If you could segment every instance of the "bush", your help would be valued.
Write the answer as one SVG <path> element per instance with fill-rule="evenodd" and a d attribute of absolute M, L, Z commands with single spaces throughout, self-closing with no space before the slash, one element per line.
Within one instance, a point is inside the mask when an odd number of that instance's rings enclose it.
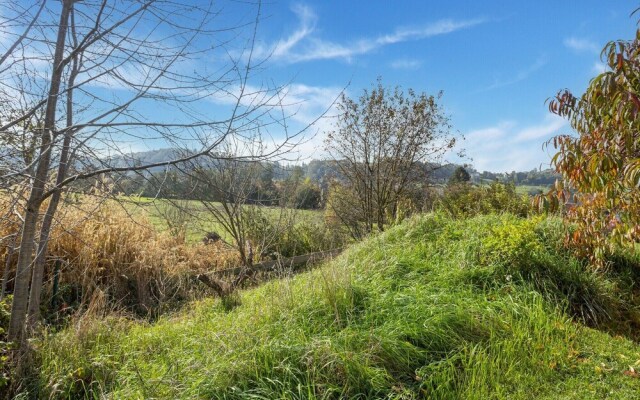
<path fill-rule="evenodd" d="M 532 209 L 528 196 L 524 195 L 520 195 L 516 193 L 514 183 L 506 184 L 497 182 L 493 182 L 488 186 L 477 186 L 466 184 L 457 184 L 446 187 L 443 194 L 436 202 L 436 209 L 444 212 L 456 218 L 472 216 L 482 214 L 501 213 L 505 212 L 524 217 L 530 214 Z"/>
<path fill-rule="evenodd" d="M 466 236 L 475 236 L 474 230 L 482 230 L 481 238 L 469 252 L 478 255 L 479 262 L 484 268 L 468 274 L 469 279 L 483 288 L 499 286 L 503 282 L 529 287 L 538 292 L 554 304 L 560 304 L 574 317 L 589 325 L 631 336 L 636 335 L 633 331 L 640 323 L 640 315 L 635 311 L 640 305 L 632 289 L 640 264 L 639 260 L 626 252 L 610 262 L 616 267 L 606 274 L 597 274 L 590 271 L 586 264 L 572 256 L 563 245 L 563 238 L 568 231 L 559 218 L 546 218 L 538 217 L 523 219 L 505 213 L 497 221 L 490 217 L 470 220 L 489 224 L 481 226 L 464 221 L 459 222 L 467 227 Z M 478 227 L 469 229 L 473 224 Z"/>
<path fill-rule="evenodd" d="M 80 204 L 69 205 L 64 202 L 58 214 L 58 224 L 54 227 L 49 245 L 49 256 L 45 271 L 45 282 L 52 283 L 56 262 L 60 265 L 58 307 L 44 310 L 42 314 L 55 320 L 72 314 L 80 308 L 100 313 L 113 309 L 122 309 L 135 312 L 142 316 L 154 315 L 176 300 L 184 299 L 194 294 L 193 288 L 183 284 L 194 275 L 203 271 L 222 268 L 237 264 L 237 255 L 215 245 L 185 245 L 183 238 L 157 232 L 149 220 L 140 216 L 134 221 L 129 213 L 117 204 L 107 201 L 96 207 L 92 197 L 86 196 Z M 47 307 L 53 294 L 53 285 L 47 284 L 43 289 L 43 295 L 47 300 L 42 302 L 42 307 Z M 7 253 L 0 250 L 0 265 L 5 266 Z M 15 260 L 11 260 L 10 276 L 15 275 Z"/>
<path fill-rule="evenodd" d="M 334 249 L 344 246 L 347 240 L 346 234 L 340 229 L 333 229 L 321 221 L 315 221 L 302 215 L 295 211 L 284 211 L 282 216 L 276 220 L 270 218 L 260 207 L 252 207 L 247 209 L 247 236 L 254 247 L 255 254 L 261 256 L 258 258 L 266 257 L 270 255 L 288 257 L 314 252 Z M 300 217 L 300 222 L 296 220 Z"/>
<path fill-rule="evenodd" d="M 360 239 L 366 236 L 369 232 L 367 226 L 372 221 L 367 221 L 366 213 L 363 211 L 356 194 L 353 190 L 334 181 L 329 189 L 325 214 L 325 221 L 334 226 L 343 226 L 353 238 Z"/>
<path fill-rule="evenodd" d="M 306 182 L 296 189 L 294 203 L 295 208 L 304 209 L 316 209 L 320 208 L 321 204 L 321 190 L 317 186 L 312 184 L 308 182 Z"/>
<path fill-rule="evenodd" d="M 534 230 L 538 220 L 532 219 L 525 219 L 512 221 L 492 227 L 488 236 L 483 240 L 481 250 L 485 263 L 500 263 L 519 266 L 531 263 L 535 258 L 536 254 L 542 250 L 542 245 Z"/>

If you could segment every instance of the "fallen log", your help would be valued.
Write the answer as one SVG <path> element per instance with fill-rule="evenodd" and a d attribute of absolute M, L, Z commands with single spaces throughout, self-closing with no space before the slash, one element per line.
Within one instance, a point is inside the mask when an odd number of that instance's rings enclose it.
<path fill-rule="evenodd" d="M 223 282 L 218 280 L 219 279 L 212 278 L 205 274 L 197 274 L 197 279 L 209 287 L 213 289 L 216 294 L 220 297 L 226 296 L 229 292 L 227 285 Z"/>

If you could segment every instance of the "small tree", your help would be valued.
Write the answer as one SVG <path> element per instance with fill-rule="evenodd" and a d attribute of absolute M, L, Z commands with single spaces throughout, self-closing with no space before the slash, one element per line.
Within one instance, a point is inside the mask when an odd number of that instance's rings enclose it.
<path fill-rule="evenodd" d="M 448 184 L 453 185 L 451 184 L 456 184 L 469 182 L 471 178 L 469 173 L 467 171 L 463 166 L 458 166 L 454 171 L 448 181 Z"/>
<path fill-rule="evenodd" d="M 383 231 L 390 217 L 394 220 L 397 203 L 411 186 L 428 179 L 430 165 L 436 165 L 447 151 L 453 148 L 456 141 L 450 130 L 449 120 L 437 102 L 441 95 L 416 94 L 411 88 L 405 93 L 400 88 L 386 89 L 378 79 L 378 84 L 371 91 L 365 90 L 356 102 L 343 94 L 338 105 L 340 111 L 335 130 L 327 133 L 325 150 L 335 159 L 339 174 L 338 180 L 345 188 L 335 191 L 329 204 L 342 221 L 357 221 L 358 227 L 351 227 L 351 232 L 358 235 L 370 233 L 375 229 Z M 427 168 L 418 168 L 423 161 Z"/>
<path fill-rule="evenodd" d="M 276 251 L 280 240 L 284 233 L 290 231 L 295 223 L 296 213 L 282 202 L 280 207 L 265 207 L 273 203 L 278 203 L 278 197 L 269 197 L 267 204 L 263 202 L 261 189 L 265 183 L 265 176 L 270 178 L 272 173 L 264 171 L 272 167 L 263 163 L 238 161 L 232 156 L 229 160 L 221 161 L 215 158 L 202 159 L 197 163 L 189 174 L 198 183 L 194 193 L 195 198 L 199 200 L 206 219 L 215 221 L 216 225 L 225 232 L 227 237 L 231 238 L 231 245 L 237 249 L 241 264 L 250 270 L 254 261 L 260 258 L 262 254 L 271 250 Z M 211 198 L 217 200 L 212 203 Z"/>
<path fill-rule="evenodd" d="M 0 147 L 8 146 L 14 155 L 24 149 L 24 163 L 0 161 L 0 188 L 7 188 L 18 179 L 28 182 L 29 190 L 19 211 L 21 222 L 11 316 L 8 332 L 9 340 L 22 343 L 26 325 L 33 327 L 38 319 L 48 245 L 58 206 L 65 191 L 72 186 L 108 177 L 115 179 L 148 170 L 183 166 L 203 156 L 214 156 L 228 143 L 251 145 L 271 138 L 270 146 L 251 156 L 238 155 L 238 159 L 265 160 L 287 152 L 300 132 L 278 134 L 277 140 L 269 135 L 270 127 L 285 126 L 284 87 L 268 85 L 258 80 L 264 61 L 255 59 L 254 47 L 262 5 L 260 1 L 225 5 L 213 0 L 190 2 L 155 0 L 133 1 L 109 0 L 94 1 L 66 0 L 51 2 L 41 0 L 29 2 L 4 2 L 0 14 L 0 102 Z M 178 149 L 170 159 L 157 162 L 135 159 L 125 148 L 146 139 L 153 144 Z M 216 112 L 203 114 L 202 105 L 205 100 L 217 103 Z"/>
<path fill-rule="evenodd" d="M 606 255 L 612 252 L 616 246 L 634 246 L 640 239 L 640 29 L 633 40 L 609 42 L 603 49 L 602 56 L 606 61 L 610 70 L 595 77 L 582 97 L 577 97 L 567 90 L 560 91 L 549 103 L 550 112 L 568 119 L 579 136 L 559 135 L 550 141 L 557 150 L 551 162 L 562 176 L 551 192 L 538 198 L 538 205 L 542 208 L 548 208 L 571 202 L 575 204 L 566 211 L 566 218 L 578 227 L 568 239 L 581 254 L 587 257 L 597 266 L 601 266 Z"/>
<path fill-rule="evenodd" d="M 294 207 L 302 209 L 315 209 L 320 208 L 321 202 L 321 192 L 320 188 L 316 185 L 312 183 L 307 179 L 303 183 L 299 185 L 295 192 L 294 199 Z"/>

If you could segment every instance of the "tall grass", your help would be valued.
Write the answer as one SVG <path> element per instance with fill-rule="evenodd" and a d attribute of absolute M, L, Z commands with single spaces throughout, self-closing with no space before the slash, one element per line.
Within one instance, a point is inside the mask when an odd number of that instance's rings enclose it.
<path fill-rule="evenodd" d="M 415 218 L 357 246 L 322 268 L 239 293 L 241 304 L 231 310 L 216 299 L 201 300 L 179 314 L 163 317 L 152 325 L 121 319 L 98 319 L 47 337 L 37 344 L 39 375 L 29 386 L 31 396 L 58 398 L 210 398 L 295 399 L 379 398 L 400 399 L 427 398 L 441 399 L 542 398 L 637 398 L 640 382 L 631 371 L 640 364 L 640 346 L 625 337 L 625 329 L 618 329 L 616 337 L 581 324 L 614 329 L 605 322 L 639 305 L 621 272 L 593 276 L 558 246 L 561 226 L 552 220 L 530 220 L 509 216 L 485 216 L 457 222 L 439 214 Z"/>
<path fill-rule="evenodd" d="M 58 211 L 49 246 L 49 254 L 46 271 L 43 307 L 49 306 L 52 296 L 57 295 L 59 308 L 46 310 L 45 315 L 57 314 L 91 310 L 100 314 L 115 309 L 126 310 L 146 315 L 160 313 L 170 301 L 187 298 L 193 288 L 196 274 L 237 265 L 238 257 L 236 252 L 220 244 L 186 244 L 183 238 L 157 231 L 146 217 L 140 215 L 133 219 L 127 210 L 114 201 L 94 201 L 88 197 L 80 202 L 65 202 Z M 18 234 L 19 223 L 4 223 L 2 235 Z M 9 252 L 3 247 L 0 251 L 0 265 L 4 266 Z M 15 274 L 15 253 L 10 261 L 9 278 Z M 57 278 L 59 293 L 52 293 L 53 283 Z"/>

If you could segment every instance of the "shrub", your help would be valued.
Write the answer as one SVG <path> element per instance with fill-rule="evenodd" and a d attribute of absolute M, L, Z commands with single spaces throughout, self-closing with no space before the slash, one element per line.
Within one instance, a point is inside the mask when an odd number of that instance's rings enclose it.
<path fill-rule="evenodd" d="M 316 209 L 320 208 L 321 204 L 321 190 L 316 185 L 306 182 L 301 185 L 297 189 L 295 193 L 294 204 L 295 208 L 304 209 Z"/>
<path fill-rule="evenodd" d="M 3 392 L 5 388 L 9 385 L 10 374 L 9 367 L 9 360 L 10 344 L 5 340 L 6 333 L 9 323 L 11 300 L 12 296 L 8 296 L 0 300 L 0 392 Z"/>
<path fill-rule="evenodd" d="M 519 265 L 530 264 L 535 258 L 535 253 L 542 251 L 542 245 L 534 230 L 538 222 L 538 219 L 524 219 L 511 221 L 492 227 L 489 234 L 483 241 L 482 250 L 484 261 L 490 263 L 501 263 L 509 265 Z"/>
<path fill-rule="evenodd" d="M 480 214 L 500 213 L 505 212 L 524 217 L 528 215 L 532 210 L 529 199 L 526 195 L 520 195 L 516 193 L 514 184 L 505 184 L 497 182 L 493 182 L 488 186 L 477 186 L 466 184 L 456 184 L 446 187 L 442 195 L 436 202 L 435 208 L 457 218 L 462 217 L 467 217 Z"/>
<path fill-rule="evenodd" d="M 366 236 L 369 232 L 367 226 L 372 222 L 367 220 L 367 213 L 365 213 L 354 191 L 348 187 L 344 186 L 337 182 L 333 182 L 329 189 L 325 214 L 325 221 L 329 224 L 336 226 L 343 225 L 354 239 L 360 239 Z"/>
<path fill-rule="evenodd" d="M 249 212 L 247 220 L 247 237 L 256 248 L 254 250 L 256 255 L 263 257 L 271 255 L 289 257 L 319 251 L 328 250 L 341 247 L 347 242 L 347 236 L 341 228 L 335 229 L 321 221 L 315 221 L 302 215 L 295 211 L 283 212 L 283 216 L 276 220 L 270 218 L 260 207 L 253 207 Z"/>
<path fill-rule="evenodd" d="M 639 259 L 628 253 L 619 253 L 618 258 L 610 260 L 614 268 L 606 274 L 597 274 L 590 271 L 584 263 L 572 256 L 563 245 L 563 238 L 567 231 L 560 218 L 548 218 L 538 217 L 523 219 L 505 213 L 496 220 L 475 219 L 460 222 L 466 227 L 465 236 L 472 237 L 480 233 L 481 237 L 468 251 L 477 255 L 483 268 L 461 273 L 479 286 L 485 288 L 499 288 L 503 283 L 522 285 L 538 292 L 554 304 L 560 304 L 572 316 L 591 326 L 628 335 L 637 335 L 633 332 L 640 324 L 640 316 L 637 312 L 638 302 L 637 297 L 631 289 L 638 274 Z M 473 222 L 484 222 L 481 226 Z"/>
<path fill-rule="evenodd" d="M 579 255 L 587 258 L 594 266 L 601 267 L 606 264 L 606 257 L 615 252 L 617 247 L 635 248 L 640 240 L 640 115 L 640 101 L 637 94 L 640 77 L 640 29 L 636 29 L 634 37 L 630 40 L 620 40 L 609 42 L 602 51 L 602 57 L 608 66 L 607 70 L 592 79 L 586 91 L 580 98 L 565 90 L 560 91 L 548 104 L 551 112 L 567 119 L 578 135 L 559 135 L 550 140 L 557 152 L 551 159 L 556 171 L 562 174 L 562 181 L 557 182 L 555 188 L 545 196 L 539 196 L 539 207 L 544 208 L 553 207 L 571 201 L 575 204 L 566 213 L 566 218 L 576 225 L 576 230 L 566 240 Z"/>

